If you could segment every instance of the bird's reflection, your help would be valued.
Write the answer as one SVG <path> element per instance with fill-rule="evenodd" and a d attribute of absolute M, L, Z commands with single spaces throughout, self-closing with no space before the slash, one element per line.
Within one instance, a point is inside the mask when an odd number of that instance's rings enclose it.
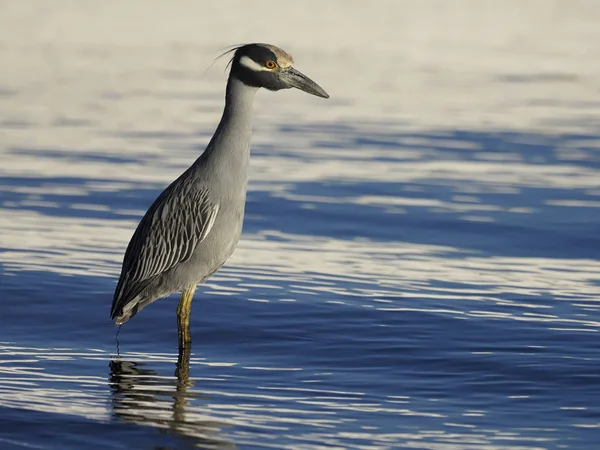
<path fill-rule="evenodd" d="M 236 448 L 235 444 L 225 439 L 219 432 L 226 424 L 202 414 L 197 408 L 194 412 L 188 412 L 190 400 L 202 398 L 200 394 L 191 390 L 194 384 L 189 375 L 189 367 L 191 347 L 180 348 L 174 377 L 161 375 L 155 371 L 144 367 L 145 363 L 134 362 L 118 357 L 110 361 L 110 381 L 113 411 L 117 417 L 128 422 L 143 425 L 151 425 L 183 438 L 192 445 L 202 448 L 229 449 Z"/>

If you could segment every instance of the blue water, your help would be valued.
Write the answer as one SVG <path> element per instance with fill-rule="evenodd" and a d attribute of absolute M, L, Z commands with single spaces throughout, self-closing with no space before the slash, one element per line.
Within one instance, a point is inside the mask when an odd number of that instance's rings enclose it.
<path fill-rule="evenodd" d="M 177 372 L 175 297 L 157 302 L 122 328 L 117 344 L 108 313 L 116 277 L 79 274 L 67 275 L 58 270 L 27 270 L 3 263 L 2 282 L 0 410 L 2 448 L 252 448 L 281 447 L 400 448 L 593 448 L 598 439 L 600 407 L 598 279 L 594 260 L 600 243 L 597 233 L 598 210 L 585 204 L 597 199 L 597 190 L 520 185 L 514 192 L 495 192 L 501 183 L 463 178 L 453 181 L 441 175 L 413 183 L 392 180 L 287 182 L 284 190 L 269 189 L 269 180 L 249 193 L 245 237 L 269 231 L 256 245 L 271 243 L 273 259 L 278 247 L 291 259 L 289 272 L 266 260 L 260 268 L 230 263 L 217 277 L 218 283 L 197 291 L 192 318 L 193 347 L 187 376 Z M 127 189 L 110 190 L 113 180 L 80 177 L 58 178 L 14 176 L 0 180 L 2 211 L 36 212 L 41 222 L 59 216 L 70 222 L 91 219 L 126 223 L 130 231 L 139 214 L 118 212 L 146 208 L 160 191 L 162 185 L 130 182 Z M 597 171 L 598 151 L 585 143 L 594 136 L 549 137 L 506 133 L 449 132 L 438 148 L 439 136 L 413 133 L 363 136 L 359 128 L 344 136 L 345 150 L 355 148 L 356 165 L 361 163 L 364 147 L 385 150 L 377 160 L 400 167 L 406 162 L 404 140 L 417 138 L 424 142 L 418 162 L 447 159 L 459 164 L 478 159 L 476 153 L 451 148 L 452 141 L 468 142 L 497 154 L 516 155 L 525 165 L 560 168 L 563 164 L 554 151 L 574 139 L 589 158 L 581 166 Z M 358 255 L 348 256 L 346 273 L 328 273 L 318 269 L 293 272 L 294 252 L 344 254 L 344 248 L 326 247 L 330 241 L 363 243 Z M 392 267 L 403 257 L 402 268 L 417 264 L 422 279 L 404 282 L 402 273 L 371 274 L 369 258 L 378 258 Z M 456 194 L 467 185 L 472 189 L 467 204 L 485 205 L 485 221 L 464 220 Z M 86 186 L 85 203 L 97 208 L 72 210 L 80 195 L 55 193 L 58 187 Z M 35 158 L 62 160 L 60 151 L 28 150 Z M 42 187 L 35 205 L 17 187 Z M 362 195 L 391 200 L 372 204 L 352 201 Z M 392 209 L 395 198 L 411 199 L 400 214 Z M 73 164 L 98 158 L 82 153 L 68 156 Z M 307 129 L 284 126 L 283 134 L 306 133 Z M 548 201 L 565 199 L 583 206 L 563 206 Z M 408 246 L 406 255 L 383 250 Z M 268 150 L 258 148 L 256 157 L 269 159 Z M 118 272 L 118 258 L 105 264 Z M 318 131 L 335 137 L 336 127 Z M 453 270 L 463 269 L 457 280 L 452 278 Z M 525 213 L 509 212 L 516 207 L 527 208 Z M 376 255 L 363 250 L 375 245 Z M 425 199 L 443 203 L 432 207 Z M 117 157 L 108 164 L 122 164 Z"/>
<path fill-rule="evenodd" d="M 0 118 L 0 449 L 149 449 L 220 448 L 496 450 L 595 449 L 600 447 L 600 126 L 600 105 L 594 99 L 600 87 L 598 7 L 576 2 L 532 6 L 513 0 L 497 3 L 456 2 L 445 10 L 422 2 L 348 2 L 307 0 L 273 21 L 255 2 L 231 2 L 101 2 L 32 2 L 10 2 L 0 15 Z M 190 354 L 177 352 L 176 294 L 151 305 L 117 331 L 108 316 L 124 250 L 141 216 L 164 187 L 196 159 L 214 131 L 222 106 L 225 63 L 205 70 L 223 45 L 255 39 L 258 28 L 274 38 L 285 36 L 300 68 L 330 92 L 326 101 L 294 91 L 257 93 L 249 189 L 243 237 L 228 263 L 196 291 L 190 323 L 193 343 Z M 275 12 L 281 5 L 264 0 Z"/>

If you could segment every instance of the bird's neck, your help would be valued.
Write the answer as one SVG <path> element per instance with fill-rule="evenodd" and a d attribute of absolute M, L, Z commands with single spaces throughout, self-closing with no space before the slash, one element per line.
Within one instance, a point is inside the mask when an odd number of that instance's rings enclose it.
<path fill-rule="evenodd" d="M 234 76 L 230 76 L 227 83 L 225 99 L 225 107 L 223 117 L 229 116 L 232 118 L 246 119 L 251 124 L 252 111 L 254 96 L 258 88 L 246 85 L 235 77 Z"/>
<path fill-rule="evenodd" d="M 216 131 L 205 152 L 205 157 L 213 164 L 223 164 L 242 163 L 248 159 L 250 142 L 252 130 L 252 111 L 254 96 L 258 89 L 245 85 L 234 77 L 230 76 L 227 84 L 224 109 L 222 117 Z"/>

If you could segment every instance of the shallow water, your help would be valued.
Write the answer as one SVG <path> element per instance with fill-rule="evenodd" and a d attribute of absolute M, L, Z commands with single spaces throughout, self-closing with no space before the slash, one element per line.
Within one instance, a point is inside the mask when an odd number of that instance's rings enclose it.
<path fill-rule="evenodd" d="M 433 5 L 383 1 L 388 13 L 355 3 L 350 6 L 332 0 L 302 42 L 281 42 L 278 36 L 307 30 L 310 7 L 255 39 L 250 26 L 264 20 L 256 10 L 231 20 L 232 37 L 213 34 L 207 18 L 198 27 L 188 16 L 199 13 L 190 1 L 183 10 L 158 2 L 150 9 L 142 3 L 60 3 L 50 12 L 40 3 L 11 2 L 0 20 L 0 58 L 9 63 L 0 78 L 0 448 L 241 448 L 590 449 L 600 441 L 600 276 L 598 223 L 600 200 L 599 62 L 588 56 L 598 52 L 600 8 L 585 2 L 544 8 L 460 5 L 446 13 Z M 292 92 L 258 94 L 251 177 L 243 239 L 228 264 L 196 292 L 191 322 L 193 346 L 191 355 L 177 354 L 175 317 L 176 296 L 154 303 L 121 329 L 117 343 L 109 309 L 124 249 L 141 215 L 161 190 L 196 158 L 212 134 L 222 108 L 223 62 L 204 72 L 219 48 L 234 41 L 273 41 L 294 53 L 299 67 L 331 93 L 329 102 Z M 216 6 L 208 12 L 216 29 L 227 20 Z"/>

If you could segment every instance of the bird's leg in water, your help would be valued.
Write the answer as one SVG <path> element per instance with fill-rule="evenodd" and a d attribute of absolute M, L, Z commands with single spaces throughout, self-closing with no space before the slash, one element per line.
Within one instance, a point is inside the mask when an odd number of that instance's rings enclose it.
<path fill-rule="evenodd" d="M 191 354 L 191 342 L 187 342 L 187 346 L 180 346 L 179 351 L 178 358 L 176 366 L 175 375 L 177 379 L 179 385 L 183 386 L 187 386 L 189 381 L 189 362 Z"/>
<path fill-rule="evenodd" d="M 179 345 L 180 349 L 190 346 L 191 342 L 191 338 L 189 328 L 189 318 L 191 311 L 191 305 L 196 286 L 193 286 L 182 291 L 181 297 L 178 305 L 177 312 L 178 327 Z"/>
<path fill-rule="evenodd" d="M 189 341 L 186 346 L 179 346 L 179 354 L 175 372 L 175 376 L 177 380 L 176 389 L 176 394 L 173 398 L 173 421 L 174 429 L 176 432 L 178 427 L 186 423 L 186 404 L 189 396 L 188 392 L 188 388 L 192 386 L 193 382 L 189 379 L 189 362 L 191 350 L 191 344 Z"/>

